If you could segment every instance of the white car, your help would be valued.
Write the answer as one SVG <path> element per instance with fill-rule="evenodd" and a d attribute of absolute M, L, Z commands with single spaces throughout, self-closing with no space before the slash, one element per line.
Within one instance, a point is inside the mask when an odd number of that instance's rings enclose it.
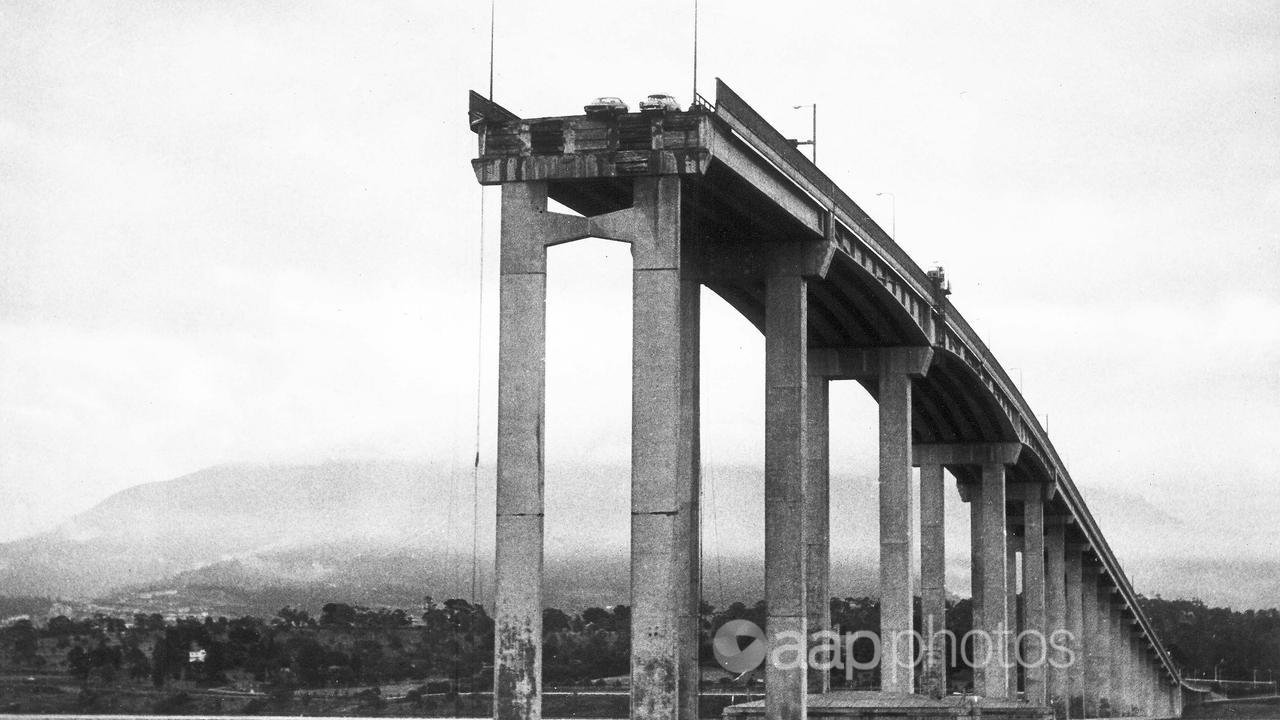
<path fill-rule="evenodd" d="M 589 103 L 584 106 L 585 113 L 589 116 L 604 116 L 608 117 L 629 112 L 629 108 L 620 98 L 609 96 L 602 96 Z"/>
<path fill-rule="evenodd" d="M 679 104 L 674 97 L 668 94 L 651 94 L 639 103 L 640 112 L 646 113 L 680 112 L 681 109 Z"/>

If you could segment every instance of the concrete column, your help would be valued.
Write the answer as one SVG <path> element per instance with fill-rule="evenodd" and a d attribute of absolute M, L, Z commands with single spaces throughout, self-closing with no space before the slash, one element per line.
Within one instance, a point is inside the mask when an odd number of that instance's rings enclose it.
<path fill-rule="evenodd" d="M 829 435 L 829 381 L 824 377 L 811 375 L 808 380 L 808 405 L 806 409 L 809 424 L 807 438 L 808 464 L 804 499 L 805 505 L 806 575 L 807 629 L 810 636 L 817 632 L 831 629 L 829 575 L 830 556 Z M 810 693 L 824 693 L 830 690 L 830 672 L 810 668 L 807 688 Z M 823 642 L 815 643 L 811 638 L 809 647 Z"/>
<path fill-rule="evenodd" d="M 1023 629 L 1026 635 L 1023 647 L 1025 689 L 1027 700 L 1033 704 L 1044 705 L 1048 703 L 1047 686 L 1047 648 L 1044 641 L 1049 629 L 1046 619 L 1045 544 L 1045 527 L 1042 489 L 1034 488 L 1027 496 L 1024 503 L 1023 596 L 1025 621 Z"/>
<path fill-rule="evenodd" d="M 537 720 L 541 717 L 542 597 L 544 514 L 543 428 L 545 373 L 545 252 L 535 219 L 546 207 L 546 183 L 512 183 L 502 190 L 497 464 L 495 598 L 494 714 L 495 720 Z"/>
<path fill-rule="evenodd" d="M 698 564 L 697 560 L 698 434 L 698 285 L 682 273 L 680 235 L 680 189 L 678 177 L 637 180 L 635 205 L 649 220 L 646 231 L 633 241 L 633 319 L 631 561 L 632 617 L 631 658 L 631 718 L 696 718 Z"/>
<path fill-rule="evenodd" d="M 920 686 L 922 694 L 937 698 L 945 696 L 947 688 L 945 583 L 944 470 L 941 464 L 926 464 L 920 468 L 921 552 L 921 604 L 922 632 L 925 638 L 925 644 Z"/>
<path fill-rule="evenodd" d="M 1045 666 L 1047 689 L 1047 701 L 1054 709 L 1056 717 L 1060 720 L 1066 716 L 1069 693 L 1068 658 L 1066 650 L 1069 631 L 1067 627 L 1065 577 L 1066 573 L 1064 528 L 1061 518 L 1055 518 L 1046 522 L 1045 545 L 1045 636 L 1048 641 L 1048 660 Z"/>
<path fill-rule="evenodd" d="M 985 628 L 985 618 L 982 595 L 984 586 L 983 561 L 983 524 L 982 502 L 979 496 L 981 484 L 974 492 L 970 504 L 970 540 L 972 624 L 973 630 L 977 631 Z M 973 643 L 971 649 L 973 664 L 972 673 L 974 694 L 985 692 L 984 665 L 981 661 L 983 644 L 975 632 L 971 637 Z"/>
<path fill-rule="evenodd" d="M 1007 597 L 1007 615 L 1006 656 L 1009 667 L 1008 672 L 1008 697 L 1016 699 L 1019 689 L 1019 677 L 1022 669 L 1018 661 L 1018 636 L 1020 629 L 1018 606 L 1018 554 L 1022 540 L 1010 531 L 1006 547 Z"/>
<path fill-rule="evenodd" d="M 700 307 L 701 285 L 682 269 L 681 278 L 680 318 L 681 374 L 680 416 L 681 430 L 678 484 L 680 504 L 676 537 L 676 565 L 677 591 L 683 590 L 678 610 L 679 638 L 678 660 L 680 670 L 679 693 L 679 720 L 698 720 L 701 674 L 699 654 L 702 624 L 701 609 L 701 526 L 700 375 Z"/>
<path fill-rule="evenodd" d="M 1144 650 L 1143 655 L 1143 661 L 1147 668 L 1146 678 L 1147 682 L 1147 717 L 1160 717 L 1160 672 L 1156 668 L 1156 661 Z"/>
<path fill-rule="evenodd" d="M 1068 718 L 1084 718 L 1085 706 L 1085 668 L 1087 664 L 1084 645 L 1085 637 L 1083 603 L 1085 591 L 1083 580 L 1084 572 L 1081 553 L 1078 546 L 1072 544 L 1067 546 L 1065 558 L 1065 608 L 1066 626 L 1069 633 L 1068 646 L 1070 656 L 1067 669 L 1068 691 Z"/>
<path fill-rule="evenodd" d="M 982 696 L 993 698 L 1007 698 L 1009 671 L 1007 664 L 1008 611 L 1007 534 L 1005 465 L 997 463 L 983 465 L 981 493 L 982 533 L 981 543 L 983 591 L 981 633 L 985 636 L 981 642 L 984 648 L 974 653 L 979 662 L 984 659 Z"/>
<path fill-rule="evenodd" d="M 1111 637 L 1111 647 L 1110 653 L 1111 666 L 1110 675 L 1112 717 L 1128 717 L 1126 655 L 1128 642 L 1120 606 L 1113 601 L 1109 605 L 1109 626 Z"/>
<path fill-rule="evenodd" d="M 1149 716 L 1149 711 L 1146 705 L 1146 698 L 1144 691 L 1146 684 L 1144 674 L 1140 646 L 1140 635 L 1135 628 L 1129 635 L 1129 653 L 1131 688 L 1131 694 L 1137 715 L 1145 717 Z"/>
<path fill-rule="evenodd" d="M 1162 695 L 1163 691 L 1162 680 L 1162 671 L 1159 665 L 1159 661 L 1153 656 L 1149 657 L 1151 683 L 1150 690 L 1152 709 L 1152 716 L 1157 717 L 1168 717 L 1167 711 L 1163 706 L 1164 701 Z"/>
<path fill-rule="evenodd" d="M 1094 718 L 1099 717 L 1100 690 L 1105 682 L 1100 645 L 1102 639 L 1098 592 L 1099 579 L 1097 566 L 1086 562 L 1082 566 L 1081 583 L 1084 675 L 1083 680 L 1083 717 Z"/>
<path fill-rule="evenodd" d="M 767 279 L 766 306 L 765 573 L 767 612 L 767 640 L 765 717 L 769 720 L 803 720 L 806 715 L 806 672 L 804 662 L 773 663 L 774 650 L 783 647 L 805 647 L 807 612 L 804 570 L 805 560 L 804 505 L 806 465 L 807 406 L 807 287 L 802 276 L 771 276 Z"/>
<path fill-rule="evenodd" d="M 1092 646 L 1091 660 L 1096 667 L 1096 676 L 1098 680 L 1099 712 L 1109 717 L 1114 701 L 1112 696 L 1113 690 L 1111 654 L 1113 649 L 1112 630 L 1110 620 L 1110 582 L 1105 573 L 1099 573 L 1096 600 L 1096 641 Z"/>
<path fill-rule="evenodd" d="M 882 655 L 881 668 L 881 689 L 888 692 L 913 693 L 914 666 L 912 659 L 913 602 L 911 556 L 912 535 L 911 376 L 884 361 L 879 380 L 879 467 L 881 630 Z"/>

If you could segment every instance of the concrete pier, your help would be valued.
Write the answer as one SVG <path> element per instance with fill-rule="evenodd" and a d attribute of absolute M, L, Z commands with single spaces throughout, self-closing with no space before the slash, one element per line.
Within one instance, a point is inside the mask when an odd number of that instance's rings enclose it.
<path fill-rule="evenodd" d="M 920 473 L 921 551 L 921 626 L 925 642 L 920 681 L 920 694 L 939 699 L 947 694 L 946 619 L 945 553 L 944 482 L 944 468 L 940 463 L 921 465 Z"/>
<path fill-rule="evenodd" d="M 1007 677 L 1009 698 L 1017 698 L 1019 690 L 1019 678 L 1023 668 L 1018 661 L 1018 639 L 1020 631 L 1020 621 L 1018 609 L 1018 559 L 1022 540 L 1021 536 L 1015 536 L 1014 527 L 1009 527 L 1006 548 L 1006 565 L 1007 587 L 1006 620 L 1005 650 L 1008 667 Z"/>
<path fill-rule="evenodd" d="M 1023 597 L 1025 621 L 1023 630 L 1026 634 L 1021 650 L 1025 664 L 1024 679 L 1026 698 L 1028 702 L 1038 705 L 1048 704 L 1047 685 L 1047 648 L 1044 641 L 1048 636 L 1050 627 L 1046 618 L 1046 601 L 1045 524 L 1043 502 L 1043 487 L 1028 487 L 1023 502 L 1024 532 L 1023 549 Z"/>
<path fill-rule="evenodd" d="M 1022 449 L 1020 443 L 942 443 L 916 445 L 913 451 L 915 462 L 921 466 L 922 488 L 926 482 L 935 483 L 929 493 L 941 496 L 936 487 L 939 470 L 929 469 L 935 466 L 967 466 L 981 469 L 981 481 L 976 484 L 959 484 L 961 499 L 970 504 L 972 594 L 975 632 L 972 636 L 975 692 L 985 697 L 1009 698 L 1009 678 L 1012 671 L 1005 665 L 1011 640 L 1009 635 L 1008 526 L 1005 468 L 1016 463 Z M 922 564 L 928 562 L 924 556 L 924 541 L 922 535 Z M 935 509 L 929 509 L 930 517 L 941 514 Z M 936 574 L 942 566 L 935 564 L 931 574 Z M 922 516 L 926 511 L 922 494 Z"/>
<path fill-rule="evenodd" d="M 879 477 L 881 628 L 882 657 L 881 668 L 881 691 L 908 693 L 914 692 L 914 665 L 912 657 L 913 599 L 911 556 L 913 529 L 912 506 L 911 417 L 911 377 L 887 363 L 879 377 L 880 473 Z"/>
<path fill-rule="evenodd" d="M 659 177 L 637 182 L 632 213 L 633 302 L 631 566 L 632 632 L 631 696 L 633 718 L 697 718 L 698 571 L 698 389 L 699 285 L 684 274 L 680 236 L 681 195 L 679 177 Z"/>
<path fill-rule="evenodd" d="M 1103 688 L 1106 681 L 1102 669 L 1105 659 L 1103 646 L 1098 592 L 1099 580 L 1097 566 L 1082 557 L 1081 591 L 1082 605 L 1082 643 L 1083 655 L 1081 659 L 1084 668 L 1083 681 L 1083 717 L 1099 717 L 1099 700 L 1104 695 Z"/>
<path fill-rule="evenodd" d="M 982 516 L 981 543 L 983 586 L 981 629 L 988 637 L 981 642 L 983 648 L 975 651 L 975 657 L 983 667 L 983 686 L 979 693 L 988 698 L 1009 698 L 1008 634 L 1008 576 L 1005 465 L 1001 463 L 983 464 L 980 499 Z"/>
<path fill-rule="evenodd" d="M 494 707 L 496 720 L 537 720 L 541 715 L 541 678 L 544 446 L 545 320 L 546 258 L 538 215 L 546 208 L 546 183 L 531 182 L 506 185 L 503 189 L 501 218 L 503 243 L 500 272 L 500 299 L 495 594 L 495 660 Z"/>
<path fill-rule="evenodd" d="M 1127 640 L 1120 610 L 1113 598 L 1108 600 L 1109 631 L 1111 644 L 1108 650 L 1111 665 L 1109 670 L 1111 710 L 1113 717 L 1128 716 L 1130 712 L 1127 700 L 1127 673 L 1125 663 Z"/>
<path fill-rule="evenodd" d="M 807 404 L 808 430 L 806 438 L 808 462 L 804 502 L 805 508 L 806 580 L 807 628 L 810 637 L 809 646 L 826 645 L 823 639 L 814 639 L 814 633 L 831 630 L 829 577 L 830 559 L 830 541 L 829 382 L 826 376 L 811 372 L 808 381 L 808 399 Z M 822 693 L 830 690 L 830 672 L 810 667 L 807 687 L 810 693 Z"/>
<path fill-rule="evenodd" d="M 970 551 L 971 571 L 970 576 L 972 604 L 972 624 L 975 631 L 981 628 L 985 618 L 983 591 L 985 583 L 983 569 L 983 508 L 980 496 L 981 484 L 972 489 L 973 496 L 969 502 L 970 520 Z M 972 656 L 975 661 L 972 668 L 973 693 L 985 692 L 985 663 L 979 661 L 986 646 L 975 634 L 972 638 Z"/>
<path fill-rule="evenodd" d="M 807 301 L 806 280 L 798 275 L 774 275 L 767 278 L 766 305 L 765 574 L 767 611 L 765 683 L 769 690 L 765 701 L 766 720 L 804 720 L 808 688 L 805 663 L 782 657 L 783 663 L 775 662 L 775 652 L 784 646 L 806 648 L 808 607 L 806 601 L 804 503 L 807 463 L 806 443 L 807 429 Z"/>
<path fill-rule="evenodd" d="M 1069 693 L 1069 672 L 1067 651 L 1063 649 L 1069 631 L 1066 606 L 1066 550 L 1063 518 L 1059 516 L 1045 518 L 1045 571 L 1046 639 L 1048 643 L 1048 661 L 1045 668 L 1047 702 L 1061 718 L 1066 716 Z"/>

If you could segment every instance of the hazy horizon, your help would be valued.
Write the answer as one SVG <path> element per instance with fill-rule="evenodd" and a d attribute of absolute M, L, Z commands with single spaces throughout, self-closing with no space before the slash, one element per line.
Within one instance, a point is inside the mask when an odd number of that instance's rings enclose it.
<path fill-rule="evenodd" d="M 491 497 L 495 431 L 497 190 L 486 191 L 486 229 L 481 237 L 481 194 L 468 162 L 477 150 L 466 121 L 466 91 L 488 88 L 487 4 L 232 2 L 200 6 L 123 2 L 107 4 L 0 4 L 0 230 L 0 542 L 46 529 L 125 488 L 230 462 L 293 463 L 352 457 L 421 459 L 470 472 L 479 413 L 482 498 Z M 1280 541 L 1269 531 L 1280 511 L 1271 451 L 1280 445 L 1280 44 L 1280 5 L 1265 2 L 951 6 L 927 3 L 789 4 L 786 17 L 701 0 L 698 87 L 706 95 L 719 75 L 786 135 L 809 136 L 809 102 L 818 104 L 818 163 L 922 265 L 945 264 L 958 307 L 1026 395 L 1079 486 L 1133 494 L 1190 517 L 1188 546 L 1225 547 L 1236 532 L 1238 557 L 1280 557 Z M 526 117 L 576 113 L 591 96 L 671 92 L 689 104 L 692 4 L 666 1 L 639 15 L 585 1 L 496 5 L 495 100 Z M 548 300 L 547 463 L 619 466 L 629 458 L 630 262 L 626 246 L 590 239 L 551 250 Z M 709 467 L 759 465 L 763 434 L 763 343 L 757 331 L 714 295 L 703 291 L 703 460 Z M 849 382 L 832 389 L 833 474 L 870 477 L 875 468 L 875 402 Z M 486 260 L 481 309 L 480 249 Z"/>

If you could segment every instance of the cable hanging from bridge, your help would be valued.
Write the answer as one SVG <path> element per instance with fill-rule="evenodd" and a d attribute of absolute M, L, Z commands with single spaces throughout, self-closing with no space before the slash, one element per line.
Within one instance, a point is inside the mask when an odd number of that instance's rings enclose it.
<path fill-rule="evenodd" d="M 470 599 L 474 605 L 479 601 L 478 585 L 479 529 L 479 475 L 481 456 L 481 446 L 483 386 L 484 301 L 485 265 L 486 201 L 484 186 L 480 186 L 479 218 L 477 327 L 476 366 L 474 456 L 472 472 L 472 543 Z M 493 101 L 494 85 L 494 63 L 496 39 L 496 0 L 490 0 L 489 82 L 488 87 L 489 100 Z"/>

